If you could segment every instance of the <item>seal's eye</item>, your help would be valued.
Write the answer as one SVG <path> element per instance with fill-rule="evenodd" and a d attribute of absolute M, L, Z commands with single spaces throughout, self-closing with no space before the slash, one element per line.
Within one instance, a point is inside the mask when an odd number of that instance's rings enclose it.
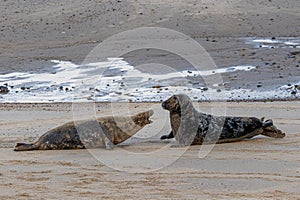
<path fill-rule="evenodd" d="M 173 96 L 174 100 L 177 100 L 177 97 L 175 96 Z"/>

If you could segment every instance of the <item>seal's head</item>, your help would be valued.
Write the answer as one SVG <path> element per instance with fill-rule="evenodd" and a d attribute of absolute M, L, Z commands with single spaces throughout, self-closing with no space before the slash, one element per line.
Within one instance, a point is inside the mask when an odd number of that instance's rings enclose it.
<path fill-rule="evenodd" d="M 170 97 L 170 98 L 165 101 L 162 102 L 162 106 L 163 108 L 172 112 L 180 113 L 187 109 L 191 106 L 192 106 L 191 100 L 187 95 L 183 94 L 177 94 Z"/>
<path fill-rule="evenodd" d="M 132 120 L 133 120 L 135 124 L 141 127 L 143 127 L 148 124 L 152 123 L 153 122 L 149 119 L 153 114 L 153 110 L 147 110 L 149 111 L 142 112 L 137 114 L 133 116 L 132 115 Z"/>

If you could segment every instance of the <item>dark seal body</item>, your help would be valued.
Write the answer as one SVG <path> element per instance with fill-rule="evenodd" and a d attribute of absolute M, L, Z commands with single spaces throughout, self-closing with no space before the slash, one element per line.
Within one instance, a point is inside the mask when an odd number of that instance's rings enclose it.
<path fill-rule="evenodd" d="M 263 135 L 276 138 L 281 138 L 285 136 L 285 134 L 274 126 L 272 120 L 263 121 L 265 120 L 254 117 L 238 117 L 216 116 L 199 112 L 193 107 L 191 99 L 187 95 L 181 94 L 174 95 L 162 103 L 162 107 L 170 112 L 171 132 L 169 135 L 163 135 L 160 139 L 166 139 L 175 138 L 178 142 L 180 146 L 194 145 L 201 144 L 233 142 L 251 138 L 257 135 Z"/>
<path fill-rule="evenodd" d="M 112 149 L 113 144 L 118 144 L 124 141 L 129 138 L 135 134 L 145 126 L 151 123 L 150 118 L 154 112 L 151 110 L 127 117 L 111 117 L 113 116 L 99 118 L 96 120 L 88 120 L 71 122 L 64 124 L 49 131 L 44 134 L 33 144 L 17 143 L 14 149 L 15 151 L 38 150 L 50 150 L 73 149 L 93 148 L 104 147 L 108 149 Z"/>

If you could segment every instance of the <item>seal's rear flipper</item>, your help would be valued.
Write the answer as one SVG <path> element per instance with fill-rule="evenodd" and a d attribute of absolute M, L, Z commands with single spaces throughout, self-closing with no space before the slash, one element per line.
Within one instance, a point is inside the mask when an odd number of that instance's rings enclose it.
<path fill-rule="evenodd" d="M 36 148 L 34 144 L 19 143 L 18 142 L 14 148 L 14 151 L 22 151 L 35 150 Z"/>
<path fill-rule="evenodd" d="M 272 126 L 264 127 L 264 132 L 261 134 L 269 137 L 277 138 L 281 138 L 285 137 L 285 133 L 280 130 L 273 125 Z"/>
<path fill-rule="evenodd" d="M 284 133 L 275 126 L 274 127 L 273 120 L 271 119 L 267 119 L 269 120 L 264 121 L 264 118 L 261 119 L 262 123 L 263 131 L 262 135 L 275 138 L 281 138 L 285 137 L 285 133 Z"/>

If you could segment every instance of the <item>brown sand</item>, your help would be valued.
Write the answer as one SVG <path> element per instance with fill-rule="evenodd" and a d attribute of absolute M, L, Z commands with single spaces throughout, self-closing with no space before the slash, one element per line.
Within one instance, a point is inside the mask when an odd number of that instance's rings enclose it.
<path fill-rule="evenodd" d="M 218 198 L 239 199 L 299 199 L 300 165 L 299 149 L 300 135 L 299 102 L 269 102 L 267 103 L 227 103 L 227 115 L 242 115 L 273 118 L 276 125 L 288 134 L 284 139 L 276 139 L 261 137 L 242 142 L 216 145 L 204 160 L 198 157 L 200 146 L 193 146 L 173 164 L 158 171 L 132 174 L 112 169 L 95 159 L 91 153 L 102 155 L 106 160 L 127 151 L 136 152 L 123 166 L 126 171 L 140 170 L 149 171 L 150 164 L 159 165 L 166 160 L 177 156 L 178 149 L 165 148 L 165 154 L 155 159 L 145 156 L 139 152 L 150 152 L 165 147 L 167 143 L 159 141 L 159 136 L 170 131 L 166 113 L 156 104 L 113 104 L 114 113 L 123 114 L 133 113 L 153 106 L 157 114 L 152 118 L 165 126 L 158 128 L 153 124 L 139 133 L 136 139 L 129 140 L 126 144 L 108 152 L 103 149 L 98 149 L 91 152 L 84 150 L 16 152 L 12 151 L 13 144 L 18 141 L 34 141 L 44 132 L 56 126 L 73 119 L 71 104 L 0 104 L 0 199 L 94 199 L 107 198 L 114 199 L 137 198 L 150 199 L 171 198 L 214 199 Z M 292 49 L 254 49 L 252 45 L 247 45 L 239 38 L 248 37 L 299 36 L 299 0 L 217 1 L 210 0 L 200 1 L 154 1 L 142 0 L 101 1 L 62 0 L 58 3 L 50 1 L 0 1 L 0 52 L 0 73 L 34 70 L 47 70 L 51 59 L 69 60 L 79 64 L 95 46 L 108 37 L 123 31 L 144 26 L 154 26 L 170 28 L 184 33 L 200 42 L 208 51 L 218 66 L 226 66 L 242 64 L 259 65 L 259 70 L 231 77 L 224 76 L 224 81 L 230 81 L 231 87 L 245 86 L 250 87 L 261 81 L 264 85 L 283 84 L 299 80 L 299 57 L 292 59 L 286 59 Z M 159 60 L 162 56 L 142 56 L 136 51 L 126 57 L 136 62 L 143 61 Z M 111 115 L 111 104 L 98 104 L 97 115 Z M 213 105 L 203 103 L 200 110 L 210 112 Z M 265 63 L 276 63 L 279 67 L 270 66 Z M 170 60 L 170 66 L 177 62 Z M 144 163 L 138 163 L 145 157 Z"/>
<path fill-rule="evenodd" d="M 132 0 L 113 1 L 105 0 L 101 1 L 93 0 L 87 2 L 79 0 L 60 0 L 59 3 L 46 0 L 41 2 L 23 1 L 0 1 L 0 18 L 3 19 L 0 23 L 0 73 L 34 70 L 46 70 L 45 66 L 51 66 L 50 59 L 67 60 L 77 63 L 81 63 L 89 52 L 102 41 L 116 33 L 141 27 L 162 27 L 172 29 L 183 33 L 197 40 L 210 54 L 219 67 L 244 64 L 261 66 L 260 73 L 255 73 L 249 78 L 240 76 L 240 80 L 251 81 L 254 77 L 256 82 L 266 80 L 265 75 L 277 81 L 282 81 L 277 77 L 299 76 L 299 70 L 295 67 L 300 59 L 285 59 L 288 53 L 295 49 L 274 49 L 266 51 L 259 49 L 253 49 L 252 45 L 247 45 L 239 38 L 244 37 L 299 37 L 299 12 L 300 2 L 296 0 L 278 0 L 268 1 L 264 0 L 250 1 L 235 0 L 231 1 L 202 0 L 180 1 L 169 0 L 165 1 L 151 0 L 136 1 Z M 139 56 L 138 52 L 133 52 L 128 58 L 135 61 L 151 59 L 159 60 L 160 56 L 147 55 Z M 275 63 L 285 69 L 265 70 L 265 62 Z M 169 61 L 169 65 L 173 67 L 174 62 Z"/>
<path fill-rule="evenodd" d="M 216 145 L 210 153 L 203 159 L 198 157 L 201 146 L 192 146 L 176 161 L 169 166 L 156 171 L 151 171 L 151 167 L 163 164 L 166 160 L 174 158 L 180 149 L 168 147 L 166 142 L 160 142 L 159 137 L 170 130 L 167 118 L 167 112 L 162 110 L 159 104 L 142 103 L 120 104 L 97 104 L 96 109 L 99 116 L 108 115 L 118 109 L 118 115 L 132 113 L 150 108 L 154 109 L 156 114 L 152 118 L 154 123 L 139 132 L 134 139 L 128 141 L 125 145 L 120 145 L 110 152 L 104 149 L 84 150 L 14 152 L 12 148 L 15 141 L 34 141 L 46 130 L 72 119 L 72 111 L 71 104 L 2 104 L 1 108 L 0 145 L 4 148 L 0 148 L 0 199 L 59 199 L 85 198 L 90 199 L 109 198 L 113 199 L 140 198 L 160 199 L 165 198 L 191 198 L 196 199 L 218 198 L 271 199 L 275 198 L 284 199 L 295 199 L 299 197 L 300 164 L 299 149 L 300 135 L 299 131 L 300 123 L 299 114 L 300 102 L 269 102 L 267 103 L 223 103 L 222 106 L 227 106 L 227 115 L 239 115 L 272 118 L 278 127 L 286 132 L 287 136 L 282 139 L 267 138 L 262 136 L 243 142 Z M 134 153 L 116 167 L 122 170 L 120 171 L 110 168 L 92 156 L 98 154 L 104 160 L 113 160 L 118 164 L 117 156 L 123 154 L 125 150 Z M 220 103 L 195 103 L 199 110 L 221 114 Z M 142 153 L 155 151 L 164 148 L 164 153 L 152 157 Z M 135 173 L 128 173 L 123 171 L 130 171 Z"/>

